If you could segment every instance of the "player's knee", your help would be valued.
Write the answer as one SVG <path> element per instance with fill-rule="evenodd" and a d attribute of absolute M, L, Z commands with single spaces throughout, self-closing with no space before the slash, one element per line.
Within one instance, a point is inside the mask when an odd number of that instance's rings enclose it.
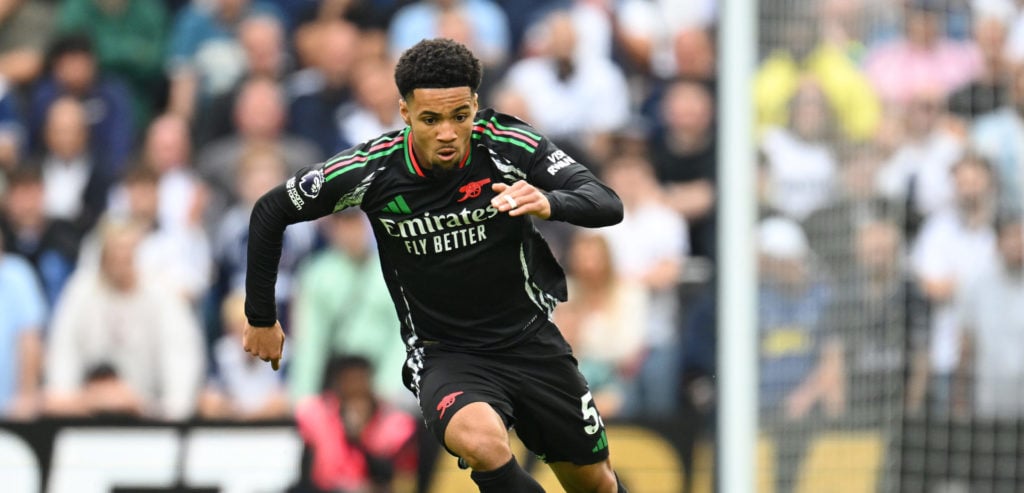
<path fill-rule="evenodd" d="M 559 463 L 553 467 L 563 487 L 567 493 L 615 493 L 626 490 L 621 488 L 617 477 L 608 461 L 586 466 L 576 466 L 565 463 Z"/>
<path fill-rule="evenodd" d="M 470 468 L 477 471 L 486 471 L 496 469 L 508 462 L 512 455 L 504 423 L 494 410 L 486 403 L 473 403 L 459 410 L 452 418 L 445 432 L 445 444 L 453 452 L 466 461 Z"/>
<path fill-rule="evenodd" d="M 612 470 L 610 468 L 604 469 L 594 476 L 590 487 L 586 493 L 616 493 L 620 491 L 617 478 Z"/>
<path fill-rule="evenodd" d="M 507 441 L 499 440 L 492 437 L 476 437 L 466 442 L 462 452 L 458 452 L 459 456 L 463 458 L 471 469 L 475 471 L 488 471 L 496 469 L 507 463 L 510 459 L 512 455 Z"/>

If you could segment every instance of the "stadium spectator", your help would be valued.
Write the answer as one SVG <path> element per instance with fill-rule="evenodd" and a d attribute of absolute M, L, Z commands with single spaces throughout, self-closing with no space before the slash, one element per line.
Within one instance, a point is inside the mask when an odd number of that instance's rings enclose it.
<path fill-rule="evenodd" d="M 6 193 L 2 195 L 3 212 L 0 216 L 0 234 L 7 251 L 20 255 L 30 262 L 45 294 L 48 306 L 53 306 L 76 265 L 80 235 L 71 223 L 49 217 L 45 210 L 45 195 L 43 179 L 39 168 L 24 166 L 13 171 L 9 176 Z"/>
<path fill-rule="evenodd" d="M 824 0 L 811 5 L 816 6 L 821 20 L 821 35 L 824 40 L 847 48 L 848 53 L 858 58 L 863 57 L 864 46 L 872 46 L 880 42 L 897 36 L 901 30 L 902 14 L 904 2 L 895 2 L 868 0 Z M 786 16 L 785 12 L 776 11 L 776 15 Z"/>
<path fill-rule="evenodd" d="M 913 226 L 919 219 L 951 205 L 954 200 L 954 187 L 951 170 L 964 151 L 966 132 L 961 122 L 951 118 L 946 109 L 946 101 L 937 91 L 922 91 L 910 97 L 903 119 L 902 134 L 895 141 L 897 146 L 876 176 L 878 190 L 884 197 L 895 202 L 907 204 L 908 219 Z"/>
<path fill-rule="evenodd" d="M 843 395 L 845 422 L 860 428 L 880 426 L 891 416 L 898 414 L 904 402 L 905 376 L 912 360 L 927 354 L 924 342 L 927 337 L 929 306 L 905 264 L 901 233 L 897 224 L 887 219 L 871 218 L 852 225 L 855 255 L 856 274 L 838 284 L 834 300 L 823 320 L 827 331 L 835 335 L 842 347 L 842 377 L 838 383 Z"/>
<path fill-rule="evenodd" d="M 322 223 L 330 247 L 311 256 L 296 273 L 293 322 L 294 334 L 292 350 L 294 357 L 289 369 L 289 385 L 292 396 L 297 400 L 316 394 L 323 385 L 322 381 L 328 361 L 332 355 L 343 354 L 359 355 L 370 361 L 374 369 L 373 393 L 395 404 L 408 404 L 408 394 L 402 385 L 401 372 L 406 354 L 403 342 L 394 329 L 399 323 L 383 277 L 370 226 L 361 213 L 346 211 L 325 218 Z"/>
<path fill-rule="evenodd" d="M 976 150 L 993 164 L 998 178 L 1001 206 L 1020 209 L 1024 204 L 1024 127 L 1024 64 L 1013 69 L 1010 79 L 1010 99 L 999 108 L 992 112 L 976 119 L 971 130 L 971 141 Z"/>
<path fill-rule="evenodd" d="M 978 155 L 967 154 L 952 168 L 956 191 L 955 206 L 935 213 L 926 220 L 913 246 L 912 254 L 912 268 L 924 294 L 933 305 L 934 309 L 929 335 L 928 409 L 941 415 L 950 413 L 951 397 L 951 378 L 959 362 L 961 331 L 957 323 L 954 296 L 956 291 L 972 284 L 979 274 L 986 271 L 996 259 L 996 236 L 992 226 L 996 210 L 995 186 L 990 164 Z M 912 408 L 918 408 L 924 403 L 912 402 Z"/>
<path fill-rule="evenodd" d="M 3 251 L 4 241 L 0 236 L 0 314 L 0 341 L 0 353 L 3 369 L 0 373 L 0 417 L 11 419 L 29 419 L 35 417 L 41 404 L 40 382 L 43 353 L 42 346 L 42 333 L 47 317 L 47 306 L 41 287 L 28 262 L 18 255 Z"/>
<path fill-rule="evenodd" d="M 214 281 L 208 300 L 211 306 L 219 306 L 228 294 L 244 287 L 249 233 L 249 219 L 254 205 L 261 196 L 283 181 L 287 173 L 281 151 L 273 146 L 254 144 L 245 149 L 236 166 L 236 176 L 233 177 L 235 192 L 239 197 L 239 201 L 217 217 L 213 247 Z M 293 297 L 294 275 L 300 263 L 311 252 L 316 240 L 316 227 L 309 222 L 291 228 L 285 233 L 278 277 L 275 289 L 277 303 L 283 317 L 287 317 L 289 313 L 287 309 Z M 207 328 L 209 336 L 220 334 L 217 323 L 210 323 Z"/>
<path fill-rule="evenodd" d="M 798 466 L 802 460 L 808 442 L 819 425 L 820 416 L 836 417 L 842 412 L 842 358 L 840 346 L 835 337 L 824 330 L 825 313 L 832 300 L 832 289 L 824 280 L 811 257 L 806 238 L 799 225 L 791 219 L 775 216 L 760 221 L 757 234 L 759 246 L 761 276 L 758 291 L 759 402 L 761 422 L 765 429 L 776 437 L 776 491 L 790 491 L 794 488 Z"/>
<path fill-rule="evenodd" d="M 80 232 L 88 232 L 105 209 L 109 190 L 115 179 L 116 172 L 113 165 L 97 155 L 89 145 L 89 128 L 86 111 L 82 103 L 71 97 L 62 97 L 49 106 L 43 132 L 45 149 L 38 159 L 43 178 L 45 211 L 47 216 L 72 222 Z"/>
<path fill-rule="evenodd" d="M 147 130 L 141 151 L 141 164 L 156 173 L 158 180 L 157 222 L 162 228 L 187 229 L 200 223 L 208 197 L 206 187 L 195 173 L 191 164 L 191 144 L 187 122 L 179 116 L 171 113 L 165 113 L 152 121 Z M 117 214 L 126 214 L 129 207 L 127 194 L 123 187 L 116 187 L 112 192 L 108 211 Z"/>
<path fill-rule="evenodd" d="M 769 205 L 775 210 L 791 218 L 801 221 L 817 210 L 827 205 L 834 191 L 837 171 L 834 152 L 831 146 L 834 136 L 835 120 L 820 85 L 811 79 L 805 79 L 800 85 L 789 104 L 791 108 L 788 125 L 784 127 L 773 127 L 765 130 L 761 138 L 761 148 L 766 158 L 766 182 Z"/>
<path fill-rule="evenodd" d="M 575 59 L 599 58 L 611 59 L 613 55 L 613 26 L 611 17 L 614 7 L 611 3 L 604 0 L 571 0 L 561 5 L 555 4 L 552 9 L 565 8 L 570 18 L 576 34 L 575 53 Z M 530 56 L 544 51 L 545 36 L 542 31 L 539 36 L 528 32 L 526 42 L 521 51 Z M 543 31 L 548 28 L 543 21 L 543 14 L 531 29 Z M 553 10 L 549 7 L 544 14 Z"/>
<path fill-rule="evenodd" d="M 983 62 L 982 69 L 978 77 L 967 85 L 952 93 L 949 99 L 949 109 L 954 115 L 972 119 L 995 110 L 1007 100 L 1008 92 L 1006 76 L 1011 70 L 1011 65 L 1005 54 L 1005 45 L 1007 34 L 1007 18 L 985 13 L 975 19 L 973 33 L 974 41 L 981 53 Z"/>
<path fill-rule="evenodd" d="M 138 265 L 148 275 L 159 277 L 166 291 L 183 297 L 192 303 L 200 300 L 210 285 L 212 266 L 210 245 L 197 213 L 193 215 L 193 219 L 183 224 L 166 224 L 159 221 L 161 199 L 159 193 L 159 175 L 153 170 L 143 165 L 137 165 L 126 173 L 121 183 L 126 199 L 127 206 L 124 211 L 108 210 L 103 219 L 130 221 L 144 229 L 134 257 Z M 100 231 L 84 239 L 79 265 L 88 268 L 93 268 L 100 263 Z"/>
<path fill-rule="evenodd" d="M 356 356 L 339 356 L 328 361 L 322 392 L 305 399 L 297 405 L 295 416 L 299 433 L 305 443 L 302 477 L 303 491 L 392 491 L 395 478 L 403 474 L 407 477 L 416 471 L 418 461 L 415 440 L 417 425 L 413 417 L 393 407 L 373 392 L 373 366 L 367 359 Z"/>
<path fill-rule="evenodd" d="M 113 419 L 125 421 L 136 420 L 145 416 L 145 404 L 140 397 L 110 364 L 101 363 L 89 369 L 83 379 L 82 389 L 78 397 L 79 407 L 74 411 L 77 416 L 97 418 Z"/>
<path fill-rule="evenodd" d="M 906 3 L 904 33 L 898 38 L 881 44 L 870 50 L 864 62 L 865 73 L 884 102 L 898 107 L 912 102 L 914 96 L 923 91 L 931 91 L 943 101 L 953 92 L 979 77 L 983 70 L 983 60 L 981 52 L 973 42 L 952 39 L 946 31 L 946 16 L 951 13 L 945 0 L 912 0 Z"/>
<path fill-rule="evenodd" d="M 615 14 L 618 24 L 617 40 L 637 66 L 642 68 L 644 72 L 666 79 L 676 73 L 679 68 L 675 63 L 674 48 L 675 41 L 684 31 L 699 32 L 709 27 L 714 23 L 717 9 L 716 0 L 701 0 L 688 3 L 685 8 L 678 0 L 626 0 L 617 7 Z"/>
<path fill-rule="evenodd" d="M 297 35 L 296 43 L 300 58 L 304 58 L 308 66 L 291 77 L 289 88 L 293 98 L 289 108 L 289 130 L 295 134 L 316 143 L 322 155 L 331 156 L 352 144 L 343 140 L 342 130 L 338 114 L 352 99 L 352 71 L 357 58 L 360 36 L 358 29 L 350 23 L 334 21 L 320 23 L 309 27 L 306 33 Z"/>
<path fill-rule="evenodd" d="M 812 250 L 835 280 L 843 282 L 859 274 L 862 269 L 856 262 L 856 241 L 857 231 L 863 223 L 880 216 L 903 219 L 903 204 L 892 204 L 880 197 L 875 188 L 876 175 L 882 164 L 883 156 L 880 150 L 869 145 L 849 149 L 845 154 L 839 172 L 839 187 L 829 204 L 811 214 L 803 223 Z"/>
<path fill-rule="evenodd" d="M 205 419 L 252 421 L 257 420 L 284 419 L 290 414 L 291 410 L 284 383 L 279 375 L 256 358 L 246 353 L 241 346 L 242 332 L 245 324 L 244 311 L 244 295 L 240 292 L 233 292 L 223 300 L 220 313 L 225 333 L 214 343 L 211 353 L 212 374 L 199 398 L 198 414 Z"/>
<path fill-rule="evenodd" d="M 144 233 L 143 226 L 116 221 L 103 224 L 101 231 L 101 261 L 98 269 L 79 269 L 68 283 L 55 309 L 46 351 L 46 411 L 57 415 L 89 413 L 95 392 L 85 385 L 93 379 L 86 378 L 109 366 L 104 375 L 113 372 L 124 385 L 113 385 L 118 402 L 140 401 L 142 414 L 153 418 L 174 420 L 183 419 L 193 414 L 205 363 L 205 352 L 202 346 L 200 329 L 183 299 L 167 291 L 161 279 L 147 274 L 136 267 L 138 246 Z M 106 376 L 101 382 L 111 383 Z"/>
<path fill-rule="evenodd" d="M 784 125 L 793 118 L 792 100 L 805 85 L 808 78 L 814 80 L 824 95 L 830 110 L 835 116 L 842 136 L 853 141 L 863 141 L 872 137 L 878 127 L 882 112 L 878 96 L 850 53 L 852 47 L 820 36 L 814 28 L 816 20 L 812 19 L 802 19 L 795 22 L 809 22 L 809 26 L 796 27 L 786 32 L 790 38 L 772 50 L 759 67 L 755 77 L 755 104 L 757 111 L 757 122 L 760 128 Z"/>
<path fill-rule="evenodd" d="M 708 90 L 700 83 L 678 80 L 669 85 L 661 102 L 660 115 L 664 123 L 663 130 L 651 134 L 648 145 L 650 157 L 657 179 L 664 188 L 668 204 L 686 220 L 692 245 L 692 254 L 711 258 L 715 257 L 715 215 L 717 160 L 717 140 L 714 125 L 715 105 Z"/>
<path fill-rule="evenodd" d="M 821 330 L 825 312 L 832 298 L 832 289 L 815 269 L 806 238 L 799 225 L 790 219 L 775 216 L 762 220 L 757 230 L 763 275 L 759 287 L 758 317 L 760 329 L 760 408 L 770 415 L 779 412 L 787 419 L 800 419 L 808 415 L 820 403 L 829 414 L 839 413 L 839 389 L 834 386 L 836 375 L 832 374 L 837 346 Z"/>
<path fill-rule="evenodd" d="M 438 30 L 442 25 L 440 20 L 444 13 L 454 10 L 459 11 L 465 18 L 472 20 L 472 37 L 467 44 L 485 65 L 485 69 L 497 69 L 514 53 L 510 44 L 509 23 L 504 11 L 491 0 L 425 0 L 406 5 L 396 12 L 389 27 L 389 47 L 393 59 L 422 39 L 430 39 L 439 36 Z"/>
<path fill-rule="evenodd" d="M 273 146 L 283 159 L 288 173 L 294 173 L 303 167 L 320 161 L 321 154 L 314 144 L 303 138 L 284 133 L 287 107 L 283 88 L 273 80 L 265 78 L 256 78 L 246 82 L 240 90 L 236 103 L 234 117 L 236 132 L 213 141 L 198 150 L 196 164 L 199 173 L 212 188 L 210 216 L 219 217 L 224 210 L 238 199 L 236 192 L 237 185 L 238 165 L 247 149 L 254 146 Z"/>
<path fill-rule="evenodd" d="M 610 163 L 605 175 L 608 185 L 618 192 L 625 209 L 622 223 L 599 230 L 605 237 L 611 250 L 615 271 L 646 289 L 648 295 L 647 318 L 640 327 L 633 329 L 642 331 L 643 355 L 638 370 L 628 385 L 622 413 L 627 416 L 668 417 L 677 412 L 678 394 L 679 317 L 678 286 L 689 246 L 685 220 L 664 202 L 649 162 L 639 158 L 623 157 Z"/>
<path fill-rule="evenodd" d="M 67 33 L 81 32 L 87 34 L 95 44 L 95 53 L 100 70 L 104 73 L 117 76 L 127 84 L 131 90 L 136 128 L 143 128 L 148 124 L 156 105 L 163 102 L 153 96 L 164 89 L 162 68 L 169 17 L 163 1 L 159 0 L 70 0 L 61 3 L 57 21 L 58 30 Z"/>
<path fill-rule="evenodd" d="M 250 80 L 261 78 L 283 82 L 291 63 L 287 51 L 284 27 L 279 18 L 268 14 L 255 14 L 238 23 L 237 36 L 244 55 L 244 70 L 236 82 L 227 90 L 212 97 L 203 113 L 203 117 L 195 122 L 194 145 L 199 148 L 216 139 L 230 134 L 236 130 L 233 118 L 236 103 L 240 90 Z"/>
<path fill-rule="evenodd" d="M 340 129 L 342 141 L 354 144 L 368 140 L 386 132 L 403 128 L 405 125 L 394 103 L 400 97 L 392 82 L 393 69 L 391 64 L 380 60 L 364 60 L 353 68 L 353 85 L 354 95 L 353 102 L 345 107 L 340 118 Z"/>
<path fill-rule="evenodd" d="M 529 96 L 526 101 L 534 125 L 552 139 L 576 139 L 582 142 L 589 152 L 598 158 L 607 157 L 611 133 L 625 124 L 629 116 L 630 106 L 628 89 L 623 73 L 610 59 L 599 57 L 580 58 L 576 55 L 577 31 L 570 14 L 562 9 L 547 16 L 538 34 L 543 51 L 540 55 L 521 60 L 510 67 L 504 83 L 517 92 Z"/>
<path fill-rule="evenodd" d="M 211 2 L 192 1 L 177 14 L 170 31 L 167 53 L 165 59 L 165 68 L 170 84 L 168 99 L 168 110 L 183 117 L 191 122 L 199 115 L 213 97 L 230 89 L 243 74 L 245 55 L 237 37 L 237 30 L 240 23 L 251 15 L 264 14 L 282 17 L 274 4 L 261 0 L 216 0 Z"/>
<path fill-rule="evenodd" d="M 437 37 L 450 39 L 468 46 L 473 43 L 475 32 L 478 27 L 465 9 L 455 9 L 446 9 L 437 16 Z M 490 97 L 492 89 L 500 79 L 507 67 L 503 60 L 499 63 L 495 63 L 487 67 L 481 83 L 481 87 L 478 93 L 486 99 Z"/>
<path fill-rule="evenodd" d="M 649 296 L 647 290 L 639 283 L 623 276 L 616 270 L 610 245 L 602 234 L 580 230 L 576 235 L 570 248 L 568 262 L 569 301 L 558 305 L 555 311 L 555 319 L 572 348 L 581 372 L 590 384 L 595 402 L 605 417 L 617 416 L 625 403 L 627 383 L 637 374 L 642 360 L 647 325 L 649 318 Z"/>
<path fill-rule="evenodd" d="M 701 82 L 714 91 L 717 77 L 717 60 L 714 36 L 710 29 L 698 29 L 694 28 L 681 30 L 675 34 L 672 45 L 674 58 L 674 76 Z"/>
<path fill-rule="evenodd" d="M 18 88 L 25 88 L 41 74 L 44 66 L 44 55 L 51 35 L 53 31 L 54 7 L 51 3 L 31 0 L 8 0 L 0 8 L 0 78 Z"/>
<path fill-rule="evenodd" d="M 386 31 L 390 18 L 398 4 L 397 0 L 316 0 L 312 1 L 306 0 L 305 8 L 298 11 L 296 32 L 300 31 L 303 25 L 315 23 L 342 20 L 353 24 L 366 31 L 378 32 L 382 34 Z"/>
<path fill-rule="evenodd" d="M 1000 217 L 997 229 L 998 261 L 992 263 L 971 282 L 957 292 L 957 318 L 964 337 L 964 357 L 960 364 L 958 381 L 965 384 L 954 398 L 960 399 L 958 412 L 964 415 L 968 413 L 982 419 L 1017 420 L 1024 416 L 1024 364 L 1014 349 L 1024 344 L 1024 305 L 1018 302 L 1024 295 L 1024 227 L 1019 216 Z"/>
<path fill-rule="evenodd" d="M 107 166 L 113 175 L 123 170 L 134 145 L 135 129 L 130 89 L 119 80 L 100 71 L 92 41 L 84 35 L 70 34 L 56 39 L 48 54 L 48 72 L 34 87 L 30 112 L 30 140 L 35 151 L 41 151 L 45 141 L 44 126 L 51 107 L 59 98 L 70 97 L 80 102 L 84 110 L 89 128 L 90 147 L 96 158 Z"/>

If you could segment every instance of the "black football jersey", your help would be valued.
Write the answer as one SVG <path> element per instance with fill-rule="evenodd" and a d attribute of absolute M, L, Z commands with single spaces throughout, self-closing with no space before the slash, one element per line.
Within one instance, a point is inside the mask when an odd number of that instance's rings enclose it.
<path fill-rule="evenodd" d="M 372 225 L 385 278 L 402 325 L 402 337 L 410 348 L 438 342 L 452 348 L 497 349 L 510 347 L 530 337 L 549 317 L 556 303 L 567 299 L 564 273 L 528 216 L 513 217 L 492 207 L 492 184 L 524 180 L 545 192 L 551 204 L 552 218 L 586 226 L 602 226 L 620 221 L 622 212 L 619 198 L 584 167 L 520 120 L 488 109 L 475 114 L 470 151 L 454 169 L 433 172 L 420 166 L 412 150 L 410 128 L 392 132 L 342 152 L 320 164 L 303 170 L 263 197 L 254 210 L 250 227 L 246 312 L 252 325 L 268 326 L 274 323 L 273 283 L 280 253 L 280 237 L 287 224 L 317 218 L 355 206 L 364 211 Z"/>

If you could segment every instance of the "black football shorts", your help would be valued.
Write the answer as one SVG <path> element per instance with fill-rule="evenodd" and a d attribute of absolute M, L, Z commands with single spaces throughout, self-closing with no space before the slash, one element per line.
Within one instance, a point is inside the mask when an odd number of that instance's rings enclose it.
<path fill-rule="evenodd" d="M 566 350 L 549 351 L 550 343 L 539 349 L 528 344 L 514 350 L 497 353 L 471 353 L 443 349 L 438 346 L 426 346 L 419 355 L 412 355 L 410 362 L 417 358 L 419 402 L 427 428 L 443 445 L 446 428 L 452 416 L 469 403 L 485 402 L 491 405 L 509 428 L 513 428 L 527 448 L 545 462 L 569 462 L 579 465 L 599 463 L 608 457 L 608 445 L 604 426 L 584 378 L 578 370 L 576 359 Z M 407 370 L 406 381 L 415 389 L 411 382 L 412 375 Z M 558 330 L 549 324 L 548 329 Z"/>

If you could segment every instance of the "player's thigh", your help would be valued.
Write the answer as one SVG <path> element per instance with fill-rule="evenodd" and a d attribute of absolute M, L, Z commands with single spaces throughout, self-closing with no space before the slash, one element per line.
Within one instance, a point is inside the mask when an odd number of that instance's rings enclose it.
<path fill-rule="evenodd" d="M 515 397 L 516 432 L 521 441 L 545 463 L 567 462 L 579 465 L 597 464 L 608 459 L 608 444 L 603 422 L 593 400 L 585 380 L 579 372 L 574 359 L 566 354 L 564 357 L 535 359 L 519 367 L 520 387 Z"/>
<path fill-rule="evenodd" d="M 512 420 L 512 407 L 510 397 L 501 384 L 495 381 L 485 363 L 474 357 L 446 354 L 439 357 L 427 357 L 417 381 L 419 402 L 426 426 L 439 442 L 455 455 L 459 455 L 449 445 L 448 429 L 454 421 L 459 430 L 500 432 L 503 436 L 507 436 L 507 429 Z M 467 417 L 479 417 L 479 423 L 468 422 Z M 461 414 L 466 407 L 472 407 L 465 416 Z M 465 433 L 460 432 L 453 438 L 457 439 Z"/>
<path fill-rule="evenodd" d="M 568 462 L 553 462 L 548 464 L 567 493 L 614 493 L 618 490 L 615 475 L 608 460 L 597 463 L 586 465 L 579 465 Z"/>

